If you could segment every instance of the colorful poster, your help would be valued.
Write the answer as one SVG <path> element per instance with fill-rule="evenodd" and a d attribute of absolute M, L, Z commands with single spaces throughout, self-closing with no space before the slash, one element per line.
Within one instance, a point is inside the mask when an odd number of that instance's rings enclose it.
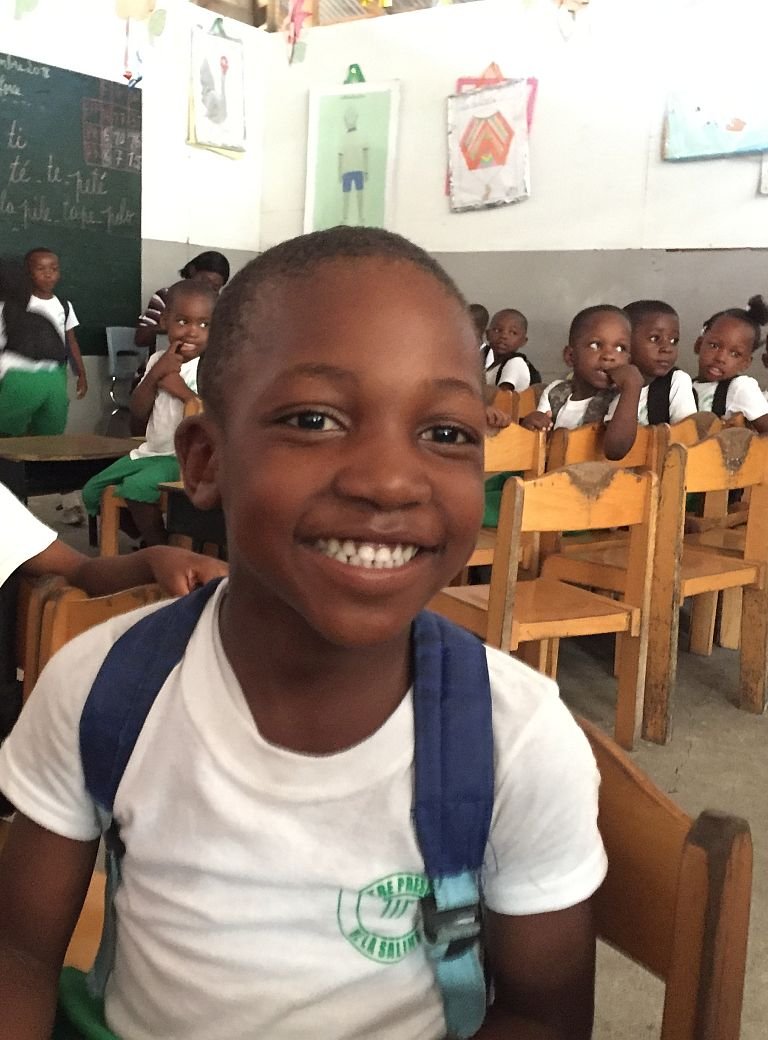
<path fill-rule="evenodd" d="M 448 97 L 448 138 L 450 205 L 452 211 L 460 212 L 509 204 L 523 200 L 530 195 L 528 119 L 530 88 L 526 80 L 516 80 Z"/>
<path fill-rule="evenodd" d="M 761 72 L 751 87 L 745 83 L 741 90 L 736 83 L 726 84 L 721 77 L 715 77 L 713 82 L 702 81 L 672 92 L 668 97 L 664 137 L 663 158 L 669 160 L 679 160 L 725 156 L 768 149 L 768 110 L 764 104 Z"/>
<path fill-rule="evenodd" d="M 336 88 L 311 90 L 310 99 L 304 231 L 320 230 L 339 225 L 388 227 L 392 221 L 394 167 L 396 150 L 399 85 L 395 82 L 377 84 L 365 83 L 343 85 Z"/>
<path fill-rule="evenodd" d="M 192 48 L 190 108 L 188 143 L 226 153 L 244 153 L 246 138 L 243 46 L 240 40 L 207 31 L 198 27 L 192 32 Z"/>

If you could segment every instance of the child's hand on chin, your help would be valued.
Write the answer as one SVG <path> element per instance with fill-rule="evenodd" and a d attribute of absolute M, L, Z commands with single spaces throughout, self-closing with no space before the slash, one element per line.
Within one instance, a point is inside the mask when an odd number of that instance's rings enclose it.
<path fill-rule="evenodd" d="M 486 421 L 489 429 L 501 429 L 509 426 L 511 422 L 511 418 L 507 413 L 500 409 L 489 405 L 486 409 Z"/>
<path fill-rule="evenodd" d="M 552 429 L 552 416 L 551 412 L 534 411 L 520 420 L 520 425 L 529 430 L 538 431 L 542 430 L 548 432 Z"/>
<path fill-rule="evenodd" d="M 641 372 L 635 365 L 629 363 L 609 370 L 607 373 L 611 383 L 621 390 L 630 389 L 636 387 L 641 388 L 644 381 Z"/>

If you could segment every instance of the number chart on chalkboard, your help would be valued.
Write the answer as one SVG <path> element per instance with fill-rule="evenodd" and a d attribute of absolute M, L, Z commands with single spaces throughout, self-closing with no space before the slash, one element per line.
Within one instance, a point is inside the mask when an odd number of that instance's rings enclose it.
<path fill-rule="evenodd" d="M 0 52 L 0 254 L 17 257 L 40 245 L 59 254 L 62 278 L 55 292 L 71 301 L 80 324 L 78 339 L 84 353 L 104 353 L 106 325 L 135 325 L 140 308 L 141 220 L 141 94 L 135 89 Z"/>

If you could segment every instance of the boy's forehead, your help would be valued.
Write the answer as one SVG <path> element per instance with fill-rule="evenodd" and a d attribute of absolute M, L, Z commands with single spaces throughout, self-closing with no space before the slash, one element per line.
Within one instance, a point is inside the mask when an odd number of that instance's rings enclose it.
<path fill-rule="evenodd" d="M 620 327 L 628 332 L 631 330 L 629 319 L 621 315 L 614 312 L 600 312 L 586 319 L 583 323 L 577 335 L 577 341 L 582 342 L 589 337 L 595 334 L 598 329 L 613 326 L 614 329 Z"/>

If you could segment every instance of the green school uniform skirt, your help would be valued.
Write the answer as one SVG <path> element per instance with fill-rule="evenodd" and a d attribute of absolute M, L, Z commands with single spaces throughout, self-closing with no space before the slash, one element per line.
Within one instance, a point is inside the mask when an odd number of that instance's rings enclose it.
<path fill-rule="evenodd" d="M 55 368 L 32 371 L 10 369 L 0 380 L 0 436 L 13 437 L 32 435 L 58 435 L 64 432 L 68 416 L 67 373 L 66 365 L 60 365 Z"/>

